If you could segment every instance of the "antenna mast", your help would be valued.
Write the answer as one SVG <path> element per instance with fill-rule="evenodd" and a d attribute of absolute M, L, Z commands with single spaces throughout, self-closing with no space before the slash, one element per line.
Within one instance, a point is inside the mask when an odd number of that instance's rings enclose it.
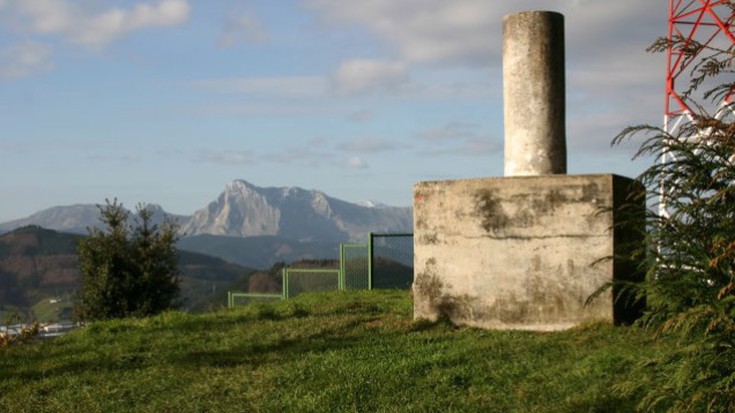
<path fill-rule="evenodd" d="M 689 85 L 692 70 L 701 59 L 709 46 L 725 49 L 735 44 L 735 34 L 733 24 L 735 17 L 735 3 L 731 0 L 669 0 L 668 38 L 669 44 L 667 53 L 666 96 L 664 116 L 664 130 L 670 135 L 674 135 L 683 120 L 692 120 L 693 111 L 684 94 Z M 662 183 L 660 190 L 659 214 L 668 216 L 666 196 L 666 189 Z M 693 55 L 684 53 L 688 47 L 695 44 L 705 46 L 698 49 Z M 672 161 L 673 155 L 665 152 L 659 161 L 663 163 Z M 724 99 L 723 104 L 728 103 L 733 95 L 732 93 Z M 675 45 L 671 40 L 680 40 Z"/>

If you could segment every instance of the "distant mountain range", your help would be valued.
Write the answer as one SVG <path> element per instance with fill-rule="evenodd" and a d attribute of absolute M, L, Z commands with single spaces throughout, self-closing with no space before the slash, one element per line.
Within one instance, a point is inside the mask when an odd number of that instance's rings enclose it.
<path fill-rule="evenodd" d="M 3 223 L 0 223 L 0 234 L 12 231 L 18 228 L 30 226 L 38 226 L 44 228 L 67 233 L 87 235 L 87 229 L 99 225 L 99 210 L 96 204 L 77 204 L 76 205 L 52 207 L 33 214 L 28 217 Z M 152 204 L 147 206 L 153 213 L 153 223 L 161 223 L 166 215 L 181 222 L 189 218 L 187 217 L 166 213 L 160 205 Z"/>
<path fill-rule="evenodd" d="M 369 232 L 412 232 L 412 207 L 392 207 L 371 202 L 351 203 L 331 197 L 320 191 L 303 189 L 298 187 L 262 188 L 242 180 L 235 180 L 227 185 L 217 198 L 190 216 L 169 215 L 159 205 L 149 205 L 154 211 L 154 221 L 161 221 L 165 215 L 175 218 L 180 225 L 182 236 L 179 247 L 186 250 L 203 253 L 252 268 L 267 268 L 277 262 L 288 262 L 304 259 L 337 258 L 339 244 L 345 242 L 365 242 Z M 22 219 L 0 223 L 0 234 L 31 225 L 68 233 L 87 234 L 87 228 L 99 225 L 99 211 L 97 206 L 85 204 L 49 208 Z"/>
<path fill-rule="evenodd" d="M 351 203 L 330 197 L 320 191 L 302 189 L 297 187 L 277 188 L 261 188 L 242 180 L 237 180 L 227 185 L 219 197 L 206 207 L 196 212 L 182 223 L 182 231 L 188 236 L 205 235 L 220 235 L 240 237 L 261 236 L 277 236 L 288 239 L 300 241 L 333 242 L 364 241 L 369 232 L 409 231 L 412 227 L 412 209 L 404 207 L 368 206 Z"/>
<path fill-rule="evenodd" d="M 196 236 L 182 238 L 177 245 L 181 250 L 193 251 L 220 258 L 229 262 L 253 268 L 266 269 L 277 263 L 290 263 L 295 261 L 321 259 L 339 259 L 339 245 L 334 243 L 311 241 L 298 241 L 276 236 L 240 237 L 209 235 L 198 235 Z"/>

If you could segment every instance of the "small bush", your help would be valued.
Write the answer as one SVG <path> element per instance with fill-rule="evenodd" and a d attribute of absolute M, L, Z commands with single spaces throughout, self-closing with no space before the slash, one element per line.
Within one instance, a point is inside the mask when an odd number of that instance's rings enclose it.
<path fill-rule="evenodd" d="M 28 324 L 23 324 L 20 316 L 16 313 L 11 313 L 3 322 L 8 329 L 4 331 L 0 331 L 0 348 L 8 347 L 15 345 L 25 344 L 38 338 L 40 333 L 40 325 L 35 322 Z"/>
<path fill-rule="evenodd" d="M 693 79 L 687 95 L 689 107 L 700 109 L 698 113 L 690 113 L 673 133 L 658 127 L 643 125 L 627 128 L 613 142 L 617 142 L 642 133 L 645 137 L 636 156 L 650 156 L 662 160 L 645 170 L 637 179 L 649 189 L 649 201 L 653 206 L 648 215 L 648 238 L 645 265 L 648 277 L 641 290 L 641 295 L 646 297 L 648 308 L 643 324 L 653 329 L 658 337 L 673 336 L 680 341 L 677 352 L 647 360 L 639 366 L 636 382 L 624 387 L 628 392 L 642 391 L 646 394 L 639 407 L 647 411 L 698 412 L 734 412 L 735 405 L 735 154 L 735 114 L 731 103 L 718 107 L 735 89 L 732 81 L 734 48 L 718 49 L 705 45 L 687 43 L 685 39 L 660 39 L 651 48 L 655 51 L 679 50 L 691 60 L 701 52 L 706 57 L 693 66 Z M 718 83 L 724 75 L 728 80 L 701 94 L 703 101 L 696 102 L 691 99 L 692 93 L 702 84 Z M 718 108 L 712 113 L 707 113 L 706 106 Z"/>

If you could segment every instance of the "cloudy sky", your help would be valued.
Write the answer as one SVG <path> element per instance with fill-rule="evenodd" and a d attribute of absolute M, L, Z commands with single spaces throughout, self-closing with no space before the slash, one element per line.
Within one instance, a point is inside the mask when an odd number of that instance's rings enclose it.
<path fill-rule="evenodd" d="M 659 124 L 663 116 L 664 58 L 644 51 L 655 38 L 666 33 L 667 0 L 515 0 L 239 0 L 0 0 L 0 222 L 24 217 L 47 207 L 80 203 L 101 203 L 115 196 L 129 207 L 141 202 L 161 204 L 170 213 L 189 214 L 206 205 L 233 179 L 244 179 L 260 186 L 299 186 L 350 201 L 372 200 L 394 205 L 410 205 L 412 185 L 418 181 L 503 175 L 501 47 L 502 15 L 535 8 L 565 13 L 567 44 L 567 121 L 570 173 L 616 173 L 635 176 L 646 164 L 630 160 L 634 147 L 610 148 L 610 141 L 624 126 L 644 122 Z"/>

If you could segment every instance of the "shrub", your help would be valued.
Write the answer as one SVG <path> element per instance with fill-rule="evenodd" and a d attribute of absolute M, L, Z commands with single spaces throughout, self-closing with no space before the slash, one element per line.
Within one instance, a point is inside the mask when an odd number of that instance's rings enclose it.
<path fill-rule="evenodd" d="M 143 205 L 138 205 L 136 218 L 132 225 L 128 223 L 130 214 L 115 200 L 100 208 L 100 219 L 104 225 L 104 230 L 90 229 L 89 237 L 80 241 L 78 248 L 82 287 L 77 296 L 75 311 L 77 318 L 85 321 L 157 314 L 174 306 L 179 291 L 178 280 L 178 259 L 175 247 L 178 226 L 168 218 L 161 225 L 153 224 L 153 212 Z"/>
<path fill-rule="evenodd" d="M 638 386 L 629 386 L 628 390 L 635 389 L 648 391 L 640 408 L 653 410 L 662 408 L 677 412 L 735 412 L 735 123 L 731 103 L 719 108 L 717 103 L 732 92 L 735 84 L 721 81 L 725 75 L 732 76 L 733 70 L 728 64 L 735 57 L 733 48 L 721 49 L 690 43 L 683 45 L 684 39 L 661 39 L 652 46 L 653 51 L 664 51 L 671 47 L 677 48 L 691 58 L 706 49 L 705 58 L 694 67 L 690 89 L 685 93 L 690 106 L 699 110 L 683 121 L 674 133 L 647 124 L 626 128 L 613 142 L 618 143 L 635 135 L 645 137 L 636 156 L 652 156 L 663 160 L 645 170 L 637 179 L 649 189 L 648 236 L 645 265 L 647 280 L 642 286 L 640 294 L 645 295 L 648 307 L 643 323 L 660 335 L 675 335 L 682 341 L 678 352 L 665 358 L 651 360 L 639 369 Z M 717 84 L 702 93 L 696 90 L 703 84 Z"/>

